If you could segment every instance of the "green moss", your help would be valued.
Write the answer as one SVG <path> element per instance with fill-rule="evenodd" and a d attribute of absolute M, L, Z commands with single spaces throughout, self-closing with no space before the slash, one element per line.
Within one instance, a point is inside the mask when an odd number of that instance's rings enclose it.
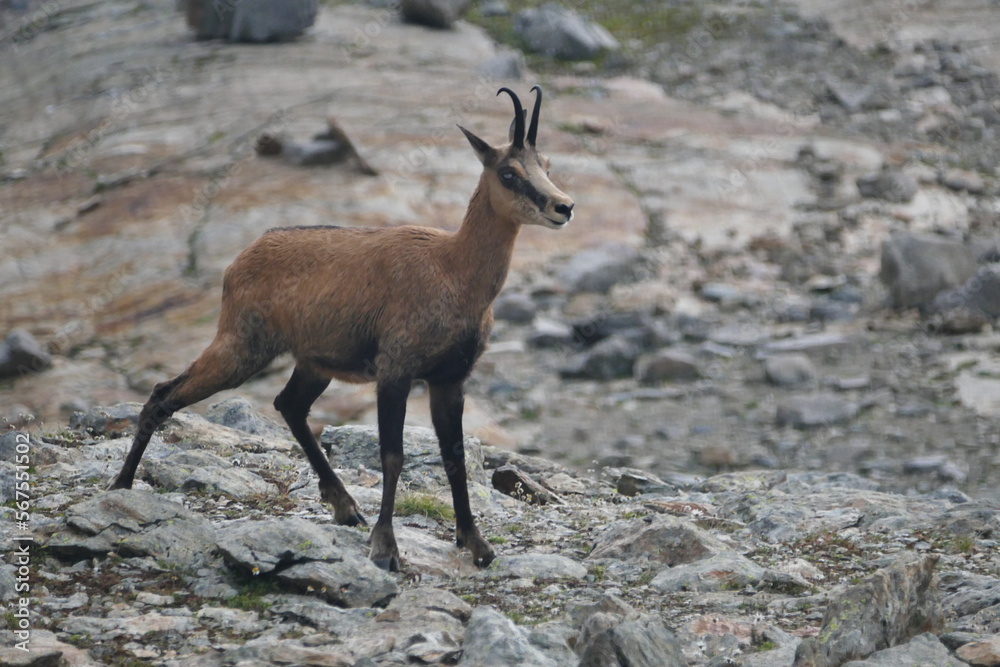
<path fill-rule="evenodd" d="M 408 493 L 396 498 L 395 509 L 395 514 L 399 516 L 405 516 L 420 515 L 437 520 L 448 521 L 453 521 L 455 517 L 453 508 L 449 505 L 428 494 Z"/>

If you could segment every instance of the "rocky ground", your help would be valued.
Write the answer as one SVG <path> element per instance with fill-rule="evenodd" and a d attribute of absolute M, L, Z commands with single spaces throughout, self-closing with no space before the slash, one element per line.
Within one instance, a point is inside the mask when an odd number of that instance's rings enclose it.
<path fill-rule="evenodd" d="M 13 500 L 14 459 L 22 442 L 31 454 L 31 659 L 11 647 L 0 653 L 3 664 L 64 664 L 234 665 L 239 664 L 361 665 L 384 664 L 537 665 L 804 665 L 957 664 L 989 665 L 1000 658 L 1000 567 L 995 539 L 1000 513 L 995 503 L 974 500 L 957 491 L 908 496 L 880 490 L 877 483 L 854 474 L 766 471 L 663 479 L 632 469 L 606 468 L 594 479 L 548 461 L 467 441 L 474 510 L 500 557 L 490 568 L 477 572 L 468 554 L 453 547 L 450 497 L 432 430 L 409 426 L 396 529 L 405 566 L 393 576 L 368 562 L 364 531 L 336 526 L 319 498 L 315 476 L 282 428 L 255 412 L 247 402 L 234 399 L 210 407 L 208 419 L 182 412 L 153 440 L 135 490 L 106 492 L 102 488 L 129 444 L 140 405 L 126 404 L 76 414 L 70 428 L 44 437 L 10 431 L 0 443 L 5 502 Z M 370 517 L 379 503 L 380 485 L 374 427 L 327 427 L 321 434 L 351 493 Z M 14 562 L 0 568 L 0 587 L 9 600 L 18 581 Z M 3 618 L 10 631 L 18 624 L 15 605 Z M 17 531 L 7 532 L 5 550 L 15 552 Z M 2 509 L 12 524 L 16 509 Z"/>
<path fill-rule="evenodd" d="M 603 664 L 610 648 L 675 656 L 678 664 L 793 664 L 840 664 L 898 643 L 936 665 L 988 650 L 997 633 L 1000 370 L 994 326 L 1000 313 L 998 145 L 1000 99 L 991 8 L 978 3 L 872 3 L 866 24 L 838 9 L 824 18 L 812 4 L 741 3 L 587 6 L 613 33 L 587 32 L 602 47 L 581 62 L 535 53 L 524 3 L 478 3 L 446 32 L 401 23 L 392 7 L 325 3 L 304 35 L 289 43 L 255 45 L 196 40 L 171 7 L 80 1 L 0 5 L 0 224 L 4 248 L 0 269 L 0 415 L 31 439 L 39 581 L 53 601 L 37 608 L 36 647 L 50 643 L 72 662 L 176 661 L 359 664 L 415 661 L 472 664 Z M 260 231 L 279 224 L 457 224 L 479 168 L 454 123 L 499 141 L 510 111 L 492 96 L 499 84 L 525 90 L 538 81 L 547 90 L 539 143 L 553 160 L 553 180 L 578 202 L 572 231 L 524 230 L 490 347 L 469 383 L 468 430 L 485 443 L 477 509 L 503 556 L 496 572 L 476 573 L 448 543 L 448 521 L 428 498 L 448 498 L 425 450 L 407 483 L 432 516 L 399 520 L 408 571 L 396 579 L 365 569 L 363 534 L 331 528 L 304 461 L 279 429 L 250 435 L 179 415 L 140 473 L 158 491 L 103 495 L 126 446 L 125 432 L 97 418 L 110 410 L 126 425 L 131 408 L 99 408 L 144 399 L 154 383 L 177 374 L 213 336 L 223 268 Z M 906 600 L 885 600 L 885 637 L 842 639 L 835 627 L 856 594 L 872 597 L 881 580 Z M 332 387 L 313 410 L 316 426 L 375 423 L 370 388 Z M 368 515 L 375 512 L 379 479 L 375 462 L 338 449 L 333 456 Z M 305 168 L 330 115 L 351 138 L 362 160 Z M 281 360 L 256 379 L 213 400 L 241 397 L 266 417 L 291 367 Z M 493 490 L 493 471 L 509 463 L 545 486 L 559 498 L 538 506 Z M 271 517 L 278 547 L 250 558 L 233 545 L 250 522 Z M 265 132 L 296 146 L 284 159 L 256 157 L 253 143 Z M 314 540 L 302 518 L 327 529 L 323 550 L 284 554 L 282 542 Z M 410 400 L 409 424 L 430 425 L 420 387 Z M 346 579 L 372 584 L 359 598 L 339 590 Z M 438 621 L 424 628 L 414 621 L 431 607 Z M 164 519 L 184 534 L 158 534 Z M 866 664 L 900 664 L 891 653 Z"/>

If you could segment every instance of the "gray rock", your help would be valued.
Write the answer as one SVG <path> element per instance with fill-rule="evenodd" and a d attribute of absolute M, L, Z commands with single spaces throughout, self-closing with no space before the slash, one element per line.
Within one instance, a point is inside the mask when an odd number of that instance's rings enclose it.
<path fill-rule="evenodd" d="M 570 347 L 574 341 L 574 332 L 572 327 L 567 323 L 547 318 L 540 317 L 535 319 L 532 330 L 526 337 L 526 341 L 529 346 L 543 349 L 559 347 Z"/>
<path fill-rule="evenodd" d="M 278 488 L 247 469 L 233 466 L 223 458 L 202 450 L 194 450 L 170 455 L 162 459 L 151 459 L 144 462 L 144 470 L 155 486 L 161 487 L 171 490 L 202 492 L 212 495 L 224 494 L 236 499 L 249 499 L 278 494 Z"/>
<path fill-rule="evenodd" d="M 677 493 L 677 487 L 649 473 L 635 469 L 625 469 L 613 473 L 615 486 L 618 493 L 624 496 L 634 496 L 648 494 L 654 494 L 673 495 Z"/>
<path fill-rule="evenodd" d="M 537 311 L 537 307 L 530 295 L 521 292 L 511 293 L 504 292 L 496 299 L 493 306 L 494 317 L 498 320 L 510 321 L 514 323 L 525 324 L 533 321 Z"/>
<path fill-rule="evenodd" d="M 547 622 L 535 626 L 529 630 L 528 635 L 529 642 L 545 656 L 558 665 L 576 665 L 578 657 L 572 648 L 576 643 L 578 633 L 572 627 L 556 622 Z"/>
<path fill-rule="evenodd" d="M 579 563 L 563 556 L 556 554 L 530 554 L 504 555 L 497 558 L 483 574 L 491 577 L 500 576 L 506 576 L 520 578 L 545 579 L 583 579 L 587 574 L 587 569 Z"/>
<path fill-rule="evenodd" d="M 657 515 L 650 520 L 618 521 L 597 539 L 587 560 L 604 558 L 627 559 L 645 559 L 655 563 L 665 564 L 671 567 L 704 559 L 730 550 L 722 541 L 685 520 L 667 515 Z"/>
<path fill-rule="evenodd" d="M 744 292 L 733 286 L 723 283 L 712 282 L 706 283 L 699 288 L 699 295 L 704 299 L 711 302 L 723 304 L 736 304 L 742 302 L 745 297 Z"/>
<path fill-rule="evenodd" d="M 462 657 L 458 664 L 465 667 L 557 667 L 558 663 L 549 658 L 531 643 L 526 632 L 507 618 L 490 607 L 477 607 L 473 610 L 466 632 Z"/>
<path fill-rule="evenodd" d="M 816 369 L 811 359 L 807 355 L 799 353 L 777 355 L 766 358 L 763 363 L 763 368 L 766 379 L 772 384 L 780 386 L 800 386 L 812 382 L 816 376 Z"/>
<path fill-rule="evenodd" d="M 826 609 L 819 635 L 802 641 L 796 652 L 794 667 L 832 667 L 851 660 L 863 659 L 878 651 L 905 643 L 921 633 L 939 631 L 944 624 L 937 579 L 933 572 L 938 559 L 935 555 L 913 558 L 902 557 L 887 568 L 878 570 L 857 584 L 833 596 Z"/>
<path fill-rule="evenodd" d="M 765 573 L 764 568 L 745 558 L 734 553 L 720 553 L 701 560 L 677 565 L 659 572 L 650 583 L 651 587 L 662 592 L 702 592 L 741 589 L 761 581 Z"/>
<path fill-rule="evenodd" d="M 38 343 L 29 332 L 21 329 L 14 329 L 9 332 L 4 340 L 0 345 L 0 379 L 4 378 L 19 377 L 40 372 L 47 369 L 51 366 L 51 356 Z"/>
<path fill-rule="evenodd" d="M 278 580 L 302 592 L 317 594 L 330 603 L 350 608 L 381 606 L 400 591 L 393 577 L 373 564 L 367 557 L 344 551 L 338 561 L 311 561 L 294 564 L 275 573 Z"/>
<path fill-rule="evenodd" d="M 478 65 L 475 70 L 477 74 L 489 80 L 522 80 L 526 66 L 523 54 L 519 51 L 502 51 Z M 481 7 L 480 12 L 485 12 Z"/>
<path fill-rule="evenodd" d="M 290 437 L 290 432 L 286 427 L 267 418 L 258 412 L 249 401 L 240 397 L 234 397 L 217 403 L 211 404 L 206 411 L 206 419 L 210 422 L 255 435 L 281 437 Z"/>
<path fill-rule="evenodd" d="M 278 519 L 245 521 L 232 524 L 221 529 L 218 536 L 217 545 L 227 564 L 232 568 L 247 574 L 256 575 L 267 574 L 294 564 L 312 561 L 329 562 L 340 562 L 348 555 L 363 555 L 368 552 L 364 536 L 358 530 L 336 525 L 319 525 L 301 518 L 293 517 L 283 517 Z"/>
<path fill-rule="evenodd" d="M 349 636 L 370 620 L 372 611 L 368 609 L 341 609 L 313 596 L 282 594 L 275 597 L 275 601 L 269 609 L 270 614 L 281 619 L 311 626 L 340 638 Z"/>
<path fill-rule="evenodd" d="M 618 244 L 609 244 L 598 248 L 584 249 L 573 255 L 557 274 L 558 282 L 570 293 L 590 292 L 595 293 L 607 293 L 616 284 L 635 281 L 637 275 L 638 253 L 634 248 Z"/>
<path fill-rule="evenodd" d="M 530 50 L 564 60 L 583 60 L 592 58 L 604 51 L 617 51 L 621 45 L 608 31 L 598 24 L 587 21 L 575 12 L 553 3 L 547 3 L 538 8 L 526 9 L 517 13 L 514 18 L 514 31 L 525 43 Z"/>
<path fill-rule="evenodd" d="M 875 198 L 894 203 L 903 203 L 911 201 L 917 192 L 918 186 L 916 180 L 910 175 L 905 172 L 895 169 L 884 169 L 879 172 L 874 172 L 858 177 L 856 183 L 861 196 L 867 198 Z"/>
<path fill-rule="evenodd" d="M 790 397 L 786 399 L 777 406 L 775 423 L 779 426 L 790 426 L 800 429 L 806 429 L 847 423 L 858 414 L 858 405 L 838 395 L 823 392 L 819 393 Z"/>
<path fill-rule="evenodd" d="M 586 642 L 582 651 L 579 667 L 685 667 L 689 664 L 683 653 L 681 644 L 674 635 L 659 618 L 651 615 L 643 615 L 636 619 L 617 624 L 595 633 L 589 633 L 581 639 Z"/>
<path fill-rule="evenodd" d="M 931 309 L 938 294 L 943 291 L 960 287 L 975 275 L 977 268 L 974 255 L 971 249 L 962 243 L 930 235 L 902 233 L 894 234 L 882 244 L 881 257 L 880 279 L 889 291 L 889 306 L 898 309 L 917 308 L 926 313 Z"/>
<path fill-rule="evenodd" d="M 339 164 L 351 157 L 351 150 L 348 144 L 341 141 L 329 139 L 315 139 L 310 141 L 298 142 L 287 141 L 283 142 L 281 156 L 290 164 L 301 167 L 328 166 Z"/>
<path fill-rule="evenodd" d="M 929 633 L 925 633 L 917 636 L 905 644 L 875 652 L 865 660 L 854 660 L 844 663 L 841 667 L 898 667 L 902 666 L 927 667 L 965 667 L 966 663 L 952 656 L 945 645 L 935 636 Z M 970 664 L 986 664 L 974 662 Z"/>
<path fill-rule="evenodd" d="M 449 485 L 442 462 L 438 440 L 433 429 L 407 426 L 404 430 L 404 448 L 405 460 L 400 480 L 415 489 L 436 488 Z M 381 470 L 377 428 L 373 426 L 349 426 L 333 427 L 327 426 L 322 431 L 320 441 L 329 453 L 331 465 L 336 468 L 356 468 L 361 465 L 372 470 Z M 482 450 L 478 438 L 466 435 L 464 439 L 464 446 L 467 475 L 470 481 L 485 485 L 489 485 L 489 479 L 484 469 Z"/>
<path fill-rule="evenodd" d="M 614 335 L 601 341 L 588 350 L 572 355 L 559 371 L 562 378 L 569 379 L 595 379 L 604 381 L 632 376 L 635 363 L 642 351 L 639 345 L 621 335 Z"/>
<path fill-rule="evenodd" d="M 994 634 L 994 635 L 970 642 L 960 647 L 956 652 L 957 656 L 964 662 L 976 666 L 993 666 L 1000 665 L 1000 634 Z"/>
<path fill-rule="evenodd" d="M 685 351 L 672 349 L 666 349 L 643 355 L 638 358 L 634 367 L 634 374 L 637 381 L 643 384 L 656 384 L 666 381 L 689 381 L 698 379 L 701 375 L 700 366 L 695 356 Z"/>
<path fill-rule="evenodd" d="M 572 321 L 574 342 L 586 346 L 591 346 L 609 337 L 617 334 L 643 346 L 656 339 L 659 335 L 668 336 L 665 326 L 655 320 L 645 311 L 630 310 L 632 311 L 612 312 L 601 311 L 592 315 Z"/>
<path fill-rule="evenodd" d="M 401 0 L 400 7 L 402 18 L 406 22 L 437 28 L 448 28 L 465 13 L 471 4 L 470 0 Z"/>
<path fill-rule="evenodd" d="M 842 350 L 852 345 L 853 340 L 839 333 L 818 333 L 816 334 L 808 334 L 792 338 L 768 342 L 761 346 L 760 351 L 761 355 L 771 355 L 795 353 L 816 354 L 822 354 Z"/>
<path fill-rule="evenodd" d="M 149 556 L 187 568 L 195 567 L 205 562 L 216 541 L 215 531 L 208 519 L 158 495 L 136 490 L 114 490 L 76 504 L 68 509 L 65 521 L 66 529 L 53 535 L 47 543 L 48 550 L 61 557 L 79 559 L 95 556 L 102 557 L 112 551 L 124 557 Z"/>
<path fill-rule="evenodd" d="M 955 316 L 956 312 L 972 320 L 967 328 L 977 332 L 981 325 L 1000 317 L 1000 264 L 990 264 L 982 267 L 960 287 L 940 293 L 934 298 L 931 311 Z"/>
<path fill-rule="evenodd" d="M 32 440 L 30 434 L 24 431 L 11 430 L 3 433 L 0 437 L 0 461 L 15 463 L 19 454 L 18 449 L 23 450 L 19 453 L 23 456 L 28 454 L 32 444 Z"/>
<path fill-rule="evenodd" d="M 93 436 L 105 436 L 111 438 L 116 438 L 132 434 L 137 426 L 142 404 L 133 402 L 129 403 L 122 403 L 109 407 L 95 407 L 85 412 L 77 412 L 70 416 L 69 427 L 75 430 L 84 431 Z"/>
<path fill-rule="evenodd" d="M 197 39 L 226 39 L 232 41 L 261 43 L 290 41 L 299 36 L 314 23 L 318 9 L 317 0 L 290 0 L 280 3 L 275 3 L 268 0 L 188 0 L 187 13 L 188 25 L 195 29 Z"/>
<path fill-rule="evenodd" d="M 942 185 L 956 191 L 965 191 L 974 194 L 981 194 L 985 189 L 984 179 L 979 173 L 960 169 L 950 169 L 941 174 L 939 180 Z"/>

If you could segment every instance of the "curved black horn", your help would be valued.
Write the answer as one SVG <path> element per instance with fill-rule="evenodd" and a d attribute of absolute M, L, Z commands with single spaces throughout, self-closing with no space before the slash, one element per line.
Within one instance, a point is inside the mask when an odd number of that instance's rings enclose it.
<path fill-rule="evenodd" d="M 511 98 L 513 102 L 515 114 L 514 120 L 515 124 L 514 134 L 512 146 L 519 149 L 524 149 L 525 126 L 524 121 L 524 110 L 518 97 L 513 91 L 506 87 L 503 87 L 498 90 L 497 95 L 501 93 L 506 92 Z"/>
<path fill-rule="evenodd" d="M 534 147 L 536 142 L 539 115 L 542 98 L 542 89 L 537 84 L 531 88 L 531 92 L 536 92 L 537 94 L 534 104 L 532 116 L 526 137 L 528 145 Z"/>

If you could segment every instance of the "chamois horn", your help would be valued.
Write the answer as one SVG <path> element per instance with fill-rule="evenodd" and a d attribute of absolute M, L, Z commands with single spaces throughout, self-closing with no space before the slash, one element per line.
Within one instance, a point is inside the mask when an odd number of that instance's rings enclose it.
<path fill-rule="evenodd" d="M 527 132 L 526 138 L 529 146 L 535 147 L 536 140 L 540 108 L 542 100 L 542 89 L 537 84 L 531 88 L 531 91 L 537 93 L 533 108 L 532 117 Z"/>
<path fill-rule="evenodd" d="M 515 114 L 514 119 L 515 123 L 512 147 L 519 149 L 524 149 L 525 128 L 524 119 L 524 110 L 518 97 L 512 90 L 506 87 L 503 87 L 498 90 L 497 95 L 501 93 L 506 92 L 511 98 L 513 102 Z"/>

